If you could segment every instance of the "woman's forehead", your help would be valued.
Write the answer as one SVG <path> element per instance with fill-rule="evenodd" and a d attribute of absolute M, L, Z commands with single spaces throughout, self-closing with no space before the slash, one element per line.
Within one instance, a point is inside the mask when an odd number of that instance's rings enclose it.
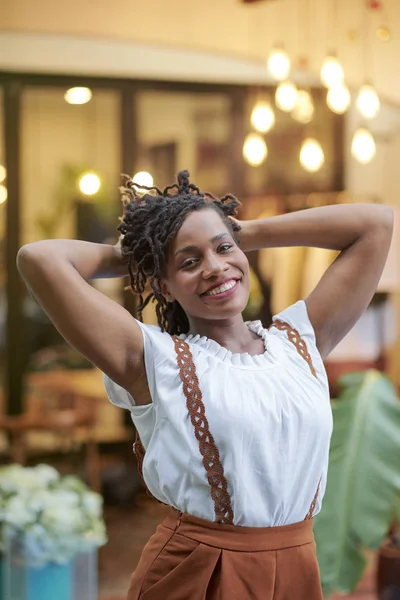
<path fill-rule="evenodd" d="M 205 243 L 217 236 L 223 233 L 232 234 L 229 230 L 219 214 L 213 209 L 207 209 L 199 211 L 194 211 L 189 214 L 183 223 L 175 238 L 174 243 L 175 247 L 188 243 L 194 244 Z"/>

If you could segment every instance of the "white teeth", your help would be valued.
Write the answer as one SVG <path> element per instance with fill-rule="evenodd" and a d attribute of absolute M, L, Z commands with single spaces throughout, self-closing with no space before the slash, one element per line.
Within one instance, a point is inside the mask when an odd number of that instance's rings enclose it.
<path fill-rule="evenodd" d="M 209 292 L 208 292 L 203 295 L 209 296 L 218 294 L 228 290 L 234 287 L 236 283 L 236 281 L 235 280 L 231 280 L 225 284 L 213 289 Z"/>

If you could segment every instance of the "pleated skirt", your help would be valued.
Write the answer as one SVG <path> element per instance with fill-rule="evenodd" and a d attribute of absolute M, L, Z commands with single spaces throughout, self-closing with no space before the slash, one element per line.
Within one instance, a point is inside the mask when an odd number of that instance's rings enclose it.
<path fill-rule="evenodd" d="M 127 600 L 323 600 L 313 532 L 313 520 L 308 520 L 286 526 L 263 528 L 252 528 L 214 523 L 176 511 L 172 509 L 145 546 L 138 565 L 132 576 Z"/>

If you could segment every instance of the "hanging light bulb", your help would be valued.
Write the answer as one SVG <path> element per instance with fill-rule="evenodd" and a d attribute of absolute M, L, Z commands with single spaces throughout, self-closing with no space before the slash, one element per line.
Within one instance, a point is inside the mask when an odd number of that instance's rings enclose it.
<path fill-rule="evenodd" d="M 81 192 L 85 195 L 91 196 L 96 194 L 99 190 L 101 186 L 101 181 L 99 177 L 94 173 L 86 173 L 80 178 L 79 183 L 79 187 Z"/>
<path fill-rule="evenodd" d="M 273 77 L 278 81 L 282 81 L 286 80 L 289 75 L 291 68 L 291 62 L 289 57 L 287 53 L 281 48 L 273 48 L 269 55 L 267 63 L 268 69 Z"/>
<path fill-rule="evenodd" d="M 67 103 L 77 105 L 88 103 L 92 97 L 92 92 L 89 88 L 85 87 L 75 87 L 67 90 L 64 95 L 64 98 Z"/>
<path fill-rule="evenodd" d="M 338 59 L 333 55 L 328 55 L 325 59 L 322 65 L 320 75 L 322 84 L 328 88 L 334 87 L 338 85 L 343 82 L 344 78 L 344 71 L 342 66 Z"/>
<path fill-rule="evenodd" d="M 266 133 L 272 129 L 275 123 L 275 114 L 269 102 L 257 102 L 252 111 L 251 118 L 251 123 L 256 130 L 262 133 Z"/>
<path fill-rule="evenodd" d="M 313 98 L 309 92 L 305 90 L 299 90 L 296 99 L 296 103 L 291 113 L 292 117 L 299 122 L 305 124 L 310 122 L 313 118 L 315 110 Z"/>
<path fill-rule="evenodd" d="M 312 173 L 316 172 L 321 168 L 325 161 L 324 153 L 322 148 L 320 144 L 316 139 L 312 138 L 308 138 L 303 141 L 300 153 L 300 162 L 304 169 Z"/>
<path fill-rule="evenodd" d="M 380 101 L 378 95 L 373 86 L 366 84 L 361 87 L 358 95 L 357 102 L 357 107 L 360 113 L 366 118 L 371 119 L 375 117 L 378 113 L 380 109 Z"/>
<path fill-rule="evenodd" d="M 255 133 L 251 133 L 246 137 L 243 148 L 243 156 L 247 163 L 252 166 L 260 166 L 266 159 L 268 154 L 268 150 L 265 141 L 261 135 Z"/>
<path fill-rule="evenodd" d="M 329 89 L 327 95 L 327 104 L 330 109 L 337 114 L 341 114 L 345 113 L 350 106 L 351 102 L 351 95 L 349 90 L 347 86 L 343 83 L 339 84 L 339 85 Z"/>
<path fill-rule="evenodd" d="M 7 189 L 4 185 L 0 185 L 0 204 L 2 204 L 7 201 L 8 192 L 7 194 Z"/>
<path fill-rule="evenodd" d="M 373 136 L 367 129 L 363 128 L 359 128 L 355 133 L 353 138 L 352 143 L 351 149 L 352 155 L 356 160 L 362 164 L 368 164 L 374 157 L 376 153 L 376 144 Z"/>
<path fill-rule="evenodd" d="M 145 171 L 140 171 L 135 174 L 133 178 L 133 182 L 140 186 L 152 187 L 154 182 L 153 177 L 151 174 Z M 145 189 L 141 188 L 143 192 L 147 191 Z"/>
<path fill-rule="evenodd" d="M 275 100 L 276 106 L 280 109 L 285 112 L 291 112 L 294 108 L 296 104 L 297 95 L 298 93 L 296 85 L 290 81 L 287 81 L 282 83 L 277 87 L 275 96 Z"/>

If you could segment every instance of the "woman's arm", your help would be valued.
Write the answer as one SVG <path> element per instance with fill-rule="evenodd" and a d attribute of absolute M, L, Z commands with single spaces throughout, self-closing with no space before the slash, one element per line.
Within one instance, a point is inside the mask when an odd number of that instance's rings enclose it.
<path fill-rule="evenodd" d="M 299 246 L 308 246 L 339 250 L 340 254 L 328 269 L 306 301 L 309 316 L 316 334 L 317 344 L 322 355 L 326 356 L 354 325 L 366 309 L 375 292 L 388 254 L 393 228 L 393 212 L 391 208 L 382 205 L 356 204 L 329 206 L 305 210 L 271 218 L 252 221 L 242 222 L 241 245 L 245 252 L 266 247 Z"/>
<path fill-rule="evenodd" d="M 140 405 L 135 383 L 144 372 L 143 351 L 143 340 L 140 328 L 128 311 L 89 285 L 86 280 L 101 277 L 118 277 L 127 273 L 127 264 L 120 251 L 119 246 L 106 245 L 74 240 L 46 240 L 22 246 L 17 257 L 17 266 L 29 290 L 47 314 L 63 337 L 82 354 L 120 385 L 135 395 Z M 144 398 L 148 403 L 148 396 L 145 392 Z"/>

